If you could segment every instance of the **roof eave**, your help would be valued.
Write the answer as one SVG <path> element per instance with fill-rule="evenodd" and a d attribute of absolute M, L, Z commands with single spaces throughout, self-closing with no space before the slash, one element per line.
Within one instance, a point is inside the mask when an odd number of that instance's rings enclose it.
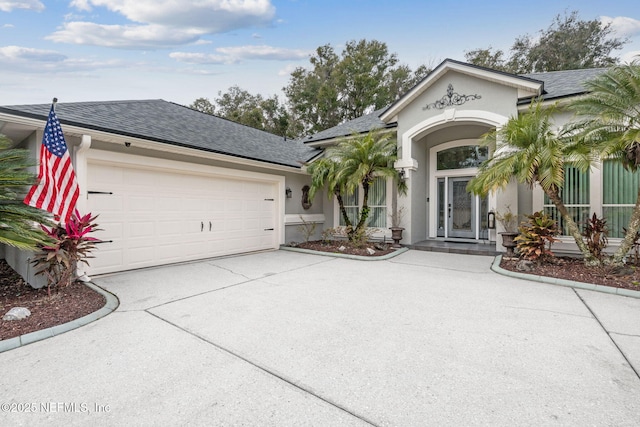
<path fill-rule="evenodd" d="M 76 122 L 65 120 L 60 120 L 66 134 L 77 136 L 89 135 L 103 142 L 114 144 L 123 144 L 127 142 L 134 144 L 138 147 L 155 151 L 167 152 L 211 159 L 232 163 L 272 169 L 301 172 L 303 163 L 309 160 L 302 160 L 299 166 L 239 155 L 221 152 L 216 150 L 203 148 L 168 140 L 164 140 L 125 132 L 116 132 L 112 130 L 95 126 L 80 125 Z M 11 122 L 23 125 L 31 126 L 35 129 L 44 127 L 47 117 L 30 113 L 15 114 L 16 111 L 0 107 L 0 122 Z M 4 113 L 8 110 L 14 112 L 14 114 Z"/>

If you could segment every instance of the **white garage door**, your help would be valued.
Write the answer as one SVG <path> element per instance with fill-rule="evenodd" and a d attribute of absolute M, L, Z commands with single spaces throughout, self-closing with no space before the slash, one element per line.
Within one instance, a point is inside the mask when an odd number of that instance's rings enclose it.
<path fill-rule="evenodd" d="M 96 162 L 90 160 L 88 164 L 87 182 L 88 194 L 87 211 L 99 215 L 97 222 L 102 230 L 95 235 L 105 242 L 99 244 L 88 270 L 89 274 L 99 274 L 238 253 L 277 248 L 279 241 L 276 228 L 277 192 L 278 185 L 272 181 L 246 180 L 222 176 L 201 175 L 163 170 L 141 169 L 128 165 Z"/>

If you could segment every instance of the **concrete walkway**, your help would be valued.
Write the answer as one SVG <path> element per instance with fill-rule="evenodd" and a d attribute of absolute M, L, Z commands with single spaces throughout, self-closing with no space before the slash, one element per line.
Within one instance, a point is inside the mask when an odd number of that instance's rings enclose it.
<path fill-rule="evenodd" d="M 282 251 L 276 251 L 100 277 L 93 281 L 118 296 L 122 304 L 113 314 L 76 330 L 0 354 L 1 425 L 215 425 L 304 426 L 545 425 L 596 425 L 635 426 L 640 424 L 640 299 L 536 283 L 502 276 L 490 271 L 492 257 L 409 251 L 387 261 L 367 262 Z"/>

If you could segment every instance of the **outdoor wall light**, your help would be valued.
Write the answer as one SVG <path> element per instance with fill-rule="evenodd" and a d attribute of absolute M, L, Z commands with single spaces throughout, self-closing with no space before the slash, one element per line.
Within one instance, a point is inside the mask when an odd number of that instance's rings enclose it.
<path fill-rule="evenodd" d="M 487 215 L 487 228 L 490 229 L 495 229 L 496 227 L 496 217 L 494 212 L 493 211 L 489 211 Z"/>
<path fill-rule="evenodd" d="M 400 180 L 403 181 L 406 179 L 406 174 L 404 169 L 402 169 L 398 172 Z"/>
<path fill-rule="evenodd" d="M 286 198 L 292 198 L 292 191 L 290 187 L 287 187 L 285 191 Z"/>

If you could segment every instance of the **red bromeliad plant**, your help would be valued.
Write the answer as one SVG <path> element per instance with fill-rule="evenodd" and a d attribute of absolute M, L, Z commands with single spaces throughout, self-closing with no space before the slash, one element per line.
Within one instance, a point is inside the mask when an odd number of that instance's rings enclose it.
<path fill-rule="evenodd" d="M 76 210 L 69 220 L 64 226 L 60 224 L 49 228 L 42 226 L 44 231 L 54 243 L 50 245 L 40 247 L 40 251 L 35 254 L 32 261 L 36 269 L 36 274 L 44 274 L 47 279 L 47 285 L 49 293 L 52 286 L 67 286 L 72 283 L 78 262 L 82 262 L 89 265 L 87 258 L 93 258 L 90 254 L 95 248 L 95 243 L 100 240 L 87 235 L 90 233 L 99 230 L 94 222 L 98 215 L 92 217 L 90 213 L 83 216 Z"/>

